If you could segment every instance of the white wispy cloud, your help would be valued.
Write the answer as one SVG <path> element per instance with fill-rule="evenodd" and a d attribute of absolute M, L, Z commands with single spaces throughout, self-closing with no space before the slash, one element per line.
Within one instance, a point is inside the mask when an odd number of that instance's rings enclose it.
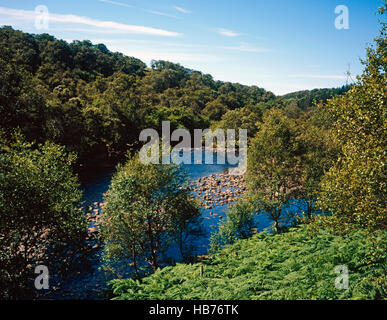
<path fill-rule="evenodd" d="M 188 10 L 178 6 L 173 6 L 174 9 L 182 13 L 187 14 L 191 13 L 192 12 Z"/>
<path fill-rule="evenodd" d="M 208 53 L 213 52 L 213 54 L 219 56 L 219 50 L 224 53 L 226 51 L 235 51 L 251 53 L 257 53 L 272 52 L 272 50 L 268 48 L 260 47 L 256 47 L 244 42 L 240 43 L 240 45 L 232 46 L 218 46 L 203 44 L 192 44 L 177 42 L 170 42 L 153 40 L 135 39 L 124 39 L 126 40 L 119 39 L 93 38 L 93 41 L 100 43 L 120 44 L 124 42 L 126 43 L 130 43 L 134 46 L 152 46 L 155 48 L 176 48 L 173 50 L 180 49 L 178 50 L 185 49 L 190 51 L 188 52 L 192 52 L 196 51 L 204 53 Z"/>
<path fill-rule="evenodd" d="M 221 48 L 229 50 L 245 52 L 252 52 L 259 53 L 273 51 L 269 49 L 262 47 L 255 47 L 250 45 L 250 44 L 243 42 L 238 46 L 229 46 L 219 47 Z"/>
<path fill-rule="evenodd" d="M 289 75 L 287 76 L 291 78 L 295 78 L 314 79 L 335 79 L 337 80 L 344 79 L 348 78 L 344 75 L 333 75 L 315 74 L 291 74 L 293 75 Z"/>
<path fill-rule="evenodd" d="M 306 90 L 320 89 L 328 86 L 309 84 L 311 85 L 303 84 L 292 84 L 276 82 L 277 83 L 272 83 L 268 84 L 268 89 L 277 95 L 283 95 L 294 92 Z"/>
<path fill-rule="evenodd" d="M 216 29 L 216 33 L 217 32 L 222 35 L 224 36 L 231 37 L 236 37 L 240 35 L 239 33 L 229 30 L 221 28 L 217 28 L 219 29 Z"/>
<path fill-rule="evenodd" d="M 147 12 L 152 14 L 157 15 L 168 17 L 176 19 L 180 19 L 179 17 L 169 14 L 157 11 L 147 11 Z"/>
<path fill-rule="evenodd" d="M 92 39 L 92 43 L 104 43 L 112 51 L 117 51 L 129 56 L 134 56 L 149 64 L 151 60 L 165 60 L 177 63 L 189 64 L 185 66 L 188 66 L 193 63 L 197 64 L 218 62 L 224 59 L 217 54 L 212 52 L 205 52 L 198 50 L 194 50 L 190 49 L 186 51 L 184 47 L 175 46 L 173 51 L 171 49 L 172 45 L 165 45 L 162 43 L 147 41 L 126 40 Z"/>
<path fill-rule="evenodd" d="M 93 30 L 88 31 L 107 31 L 121 33 L 138 34 L 169 37 L 176 37 L 181 36 L 181 33 L 164 30 L 150 27 L 124 24 L 116 22 L 93 19 L 88 17 L 69 14 L 59 14 L 49 13 L 49 23 L 54 22 L 68 24 L 75 24 L 93 27 Z M 36 13 L 33 11 L 5 8 L 0 7 L 0 15 L 5 15 L 7 18 L 18 19 L 24 22 L 29 21 L 34 21 L 36 17 Z"/>
<path fill-rule="evenodd" d="M 106 0 L 99 0 L 100 2 L 109 3 L 111 4 L 120 6 L 130 8 L 135 8 L 135 6 L 124 3 L 118 1 Z"/>
<path fill-rule="evenodd" d="M 135 7 L 137 6 L 127 4 L 122 2 L 109 0 L 98 0 L 101 2 L 107 3 L 119 6 L 130 8 L 134 8 L 151 14 L 156 15 L 168 17 L 176 19 L 180 19 L 179 18 L 173 15 L 166 13 L 158 11 L 149 10 L 141 8 Z"/>

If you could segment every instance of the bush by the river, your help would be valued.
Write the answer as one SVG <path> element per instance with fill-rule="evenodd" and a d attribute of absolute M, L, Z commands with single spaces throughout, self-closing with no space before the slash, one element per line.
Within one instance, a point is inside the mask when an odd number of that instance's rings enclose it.
<path fill-rule="evenodd" d="M 86 228 L 85 213 L 80 210 L 81 192 L 77 177 L 73 174 L 71 166 L 75 159 L 74 155 L 66 153 L 63 147 L 47 142 L 43 145 L 38 145 L 26 142 L 22 136 L 17 133 L 8 138 L 0 133 L 0 299 L 9 299 L 33 297 L 37 292 L 34 287 L 35 267 L 42 264 L 48 266 L 50 272 L 57 277 L 62 272 L 66 272 L 67 264 L 63 257 L 64 249 L 72 247 L 75 252 L 75 246 L 82 245 L 86 235 Z"/>

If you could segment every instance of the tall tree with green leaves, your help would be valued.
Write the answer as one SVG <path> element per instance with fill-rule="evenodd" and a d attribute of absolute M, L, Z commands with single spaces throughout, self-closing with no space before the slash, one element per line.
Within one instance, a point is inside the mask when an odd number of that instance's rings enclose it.
<path fill-rule="evenodd" d="M 322 116 L 319 114 L 308 115 L 297 120 L 300 133 L 298 139 L 303 146 L 302 163 L 303 174 L 302 181 L 302 194 L 299 196 L 303 198 L 306 205 L 305 213 L 307 218 L 311 218 L 317 209 L 316 202 L 320 188 L 321 181 L 324 175 L 333 165 L 337 160 L 340 146 L 336 139 L 332 135 L 330 129 L 314 122 L 315 118 Z"/>
<path fill-rule="evenodd" d="M 276 109 L 271 109 L 264 114 L 263 121 L 256 136 L 252 140 L 248 155 L 247 181 L 250 195 L 257 209 L 261 209 L 269 214 L 274 223 L 273 227 L 275 231 L 280 231 L 286 213 L 282 207 L 291 200 L 298 198 L 300 194 L 301 179 L 303 173 L 301 165 L 302 145 L 297 138 L 299 134 L 294 120 L 286 117 L 283 111 Z"/>
<path fill-rule="evenodd" d="M 106 197 L 106 204 L 104 208 L 104 213 L 101 225 L 101 235 L 105 243 L 104 256 L 107 261 L 115 261 L 119 260 L 129 262 L 133 265 L 136 275 L 139 276 L 144 261 L 148 262 L 155 272 L 159 266 L 159 254 L 167 249 L 172 242 L 176 239 L 184 257 L 184 233 L 188 231 L 192 224 L 197 221 L 200 211 L 197 203 L 192 196 L 186 175 L 178 165 L 158 165 L 141 163 L 139 156 L 135 155 L 129 159 L 125 165 L 119 165 Z"/>
<path fill-rule="evenodd" d="M 341 153 L 338 161 L 325 176 L 322 182 L 322 188 L 319 199 L 319 203 L 322 208 L 331 212 L 343 222 L 347 222 L 358 226 L 370 228 L 386 228 L 387 224 L 386 199 L 387 190 L 386 169 L 386 158 L 387 126 L 386 122 L 387 108 L 387 77 L 386 73 L 387 63 L 387 49 L 386 24 L 382 23 L 380 35 L 376 39 L 376 46 L 367 49 L 367 58 L 363 63 L 366 69 L 349 92 L 332 100 L 324 107 L 326 112 L 332 115 L 334 119 L 333 130 L 334 137 L 341 143 Z M 386 4 L 379 12 L 384 16 L 386 9 Z"/>

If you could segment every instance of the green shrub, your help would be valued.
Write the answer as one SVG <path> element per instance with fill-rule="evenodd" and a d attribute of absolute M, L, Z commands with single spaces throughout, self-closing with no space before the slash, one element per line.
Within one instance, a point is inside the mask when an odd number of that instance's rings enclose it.
<path fill-rule="evenodd" d="M 72 172 L 71 165 L 75 159 L 73 155 L 65 153 L 63 147 L 48 142 L 43 145 L 35 145 L 27 143 L 18 133 L 8 142 L 0 131 L 0 298 L 7 299 L 30 297 L 31 292 L 28 288 L 33 287 L 34 268 L 41 263 L 55 269 L 55 275 L 59 275 L 61 268 L 65 269 L 66 262 L 61 259 L 59 264 L 54 264 L 54 258 L 61 256 L 63 247 L 72 245 L 73 252 L 76 245 L 81 244 L 86 234 L 86 224 L 84 212 L 80 210 L 81 193 L 77 178 Z"/>

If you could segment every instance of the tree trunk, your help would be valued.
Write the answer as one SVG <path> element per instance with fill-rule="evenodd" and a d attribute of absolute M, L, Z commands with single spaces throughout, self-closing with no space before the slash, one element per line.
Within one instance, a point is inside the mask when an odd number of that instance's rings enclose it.
<path fill-rule="evenodd" d="M 139 275 L 137 264 L 136 254 L 135 245 L 133 242 L 132 247 L 132 252 L 133 264 L 135 271 L 137 280 L 138 279 L 140 278 Z"/>
<path fill-rule="evenodd" d="M 154 273 L 158 268 L 156 255 L 156 250 L 153 237 L 151 222 L 151 221 L 148 217 L 148 235 L 149 237 L 151 254 L 152 266 Z"/>
<path fill-rule="evenodd" d="M 275 220 L 274 223 L 274 230 L 277 234 L 278 233 L 280 228 L 279 229 L 279 224 L 278 220 Z"/>
<path fill-rule="evenodd" d="M 279 221 L 281 209 L 274 209 L 274 216 L 273 214 L 274 225 L 273 227 L 275 232 L 278 233 L 280 230 Z"/>
<path fill-rule="evenodd" d="M 181 232 L 180 231 L 179 238 L 179 247 L 180 251 L 183 261 L 186 261 L 186 259 L 183 248 L 183 236 Z"/>
<path fill-rule="evenodd" d="M 305 202 L 307 202 L 307 217 L 310 219 L 312 215 L 313 200 L 309 200 L 309 199 Z"/>

